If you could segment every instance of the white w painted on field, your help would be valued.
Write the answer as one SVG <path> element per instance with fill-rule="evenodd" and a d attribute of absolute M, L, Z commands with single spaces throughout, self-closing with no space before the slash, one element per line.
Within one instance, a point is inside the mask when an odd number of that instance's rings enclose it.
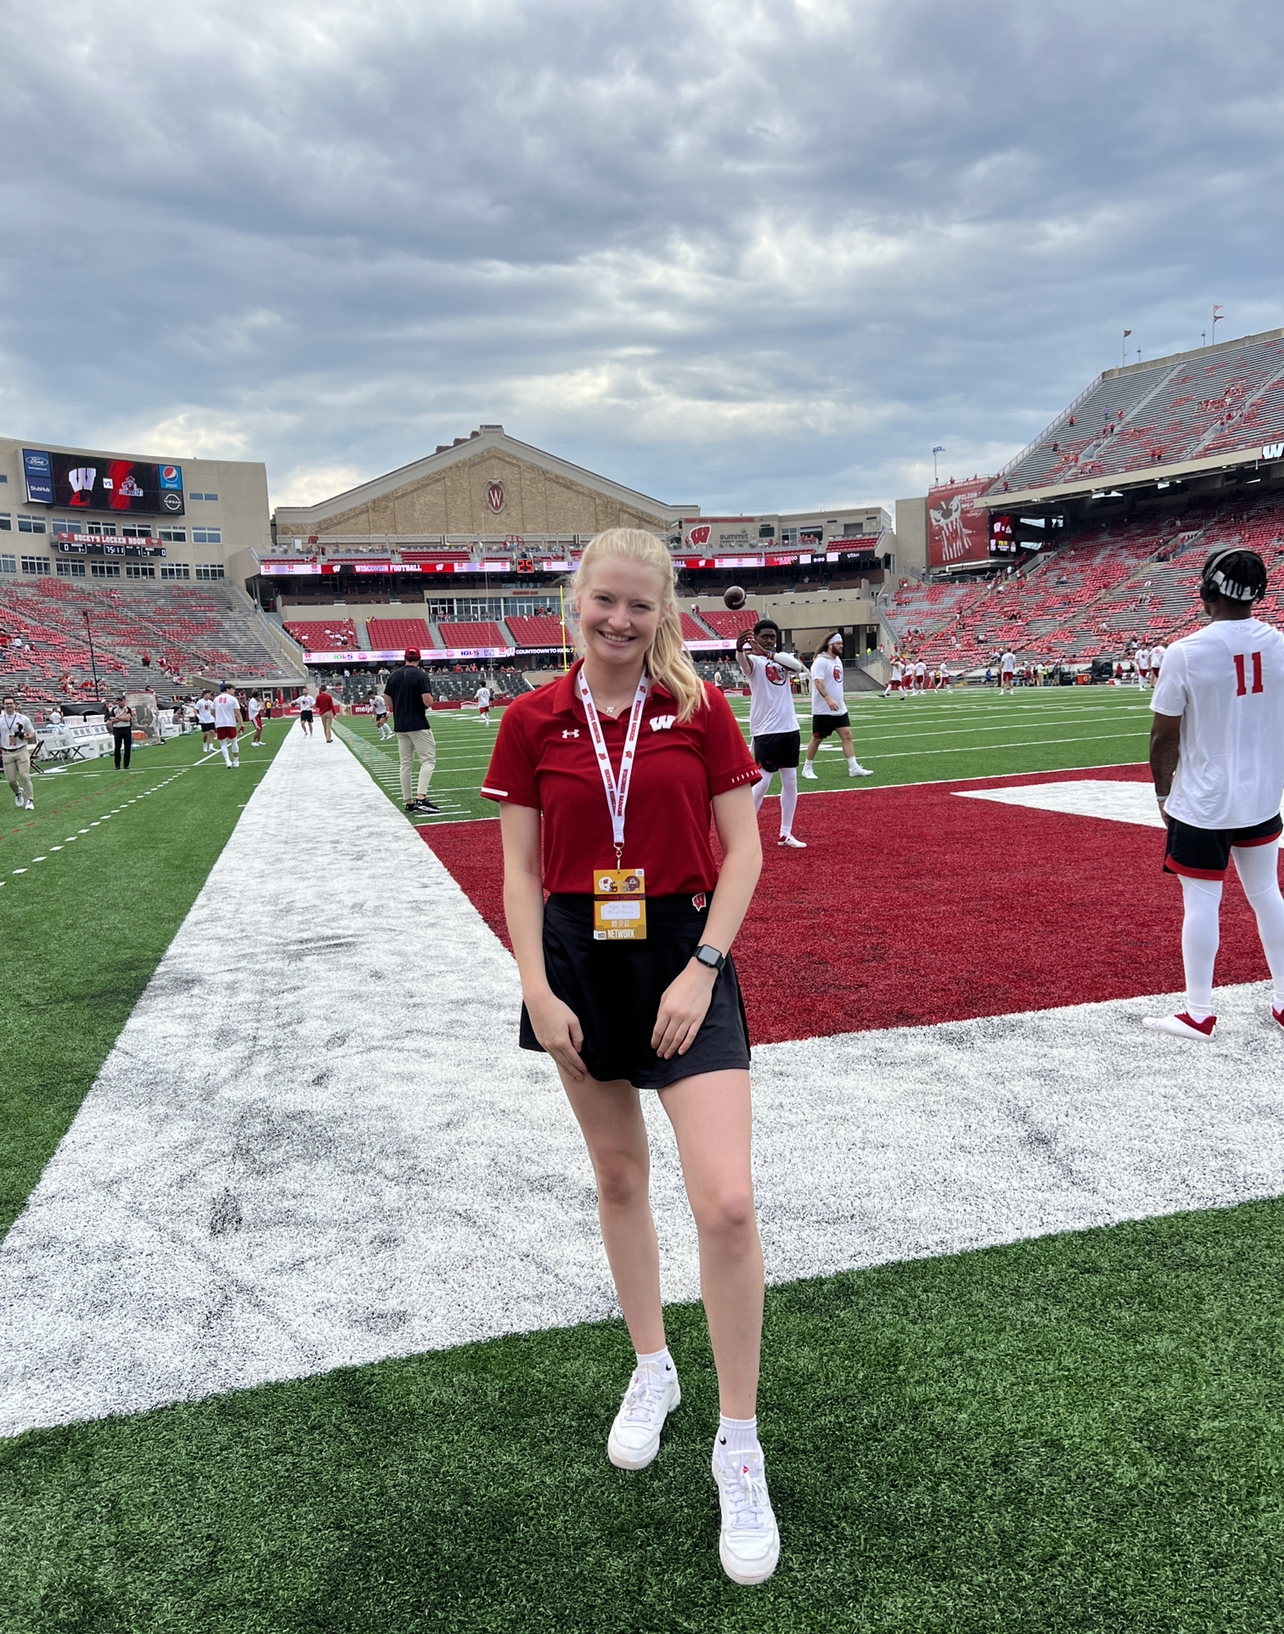
<path fill-rule="evenodd" d="M 607 1316 L 614 1308 L 582 1143 L 546 1058 L 516 1049 L 518 989 L 513 961 L 440 864 L 342 745 L 290 734 L 21 1217 L 0 1250 L 0 1433 L 120 1412 L 501 1334 Z M 1199 1048 L 1142 1033 L 1136 1017 L 1167 1001 L 1150 999 L 779 1044 L 755 1050 L 757 1184 L 769 1276 L 777 1281 L 1284 1191 L 1284 1127 L 1278 1033 L 1256 988 L 1219 993 L 1219 1041 Z M 697 1297 L 696 1249 L 665 1119 L 648 1101 L 657 1154 L 653 1190 L 669 1299 Z M 209 970 L 232 970 L 255 1004 L 210 1004 Z"/>

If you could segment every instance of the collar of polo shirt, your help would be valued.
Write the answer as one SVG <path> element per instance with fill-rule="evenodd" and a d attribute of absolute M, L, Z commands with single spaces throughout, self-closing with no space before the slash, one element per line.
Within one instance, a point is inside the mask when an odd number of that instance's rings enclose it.
<path fill-rule="evenodd" d="M 556 713 L 571 713 L 579 722 L 586 722 L 587 718 L 577 688 L 578 674 L 584 662 L 579 658 L 565 676 L 552 684 L 555 694 L 554 708 Z M 652 707 L 653 700 L 660 698 L 672 701 L 672 696 L 662 683 L 653 679 L 643 718 Z M 623 721 L 627 724 L 628 714 L 627 709 L 619 716 L 602 715 L 603 723 Z"/>

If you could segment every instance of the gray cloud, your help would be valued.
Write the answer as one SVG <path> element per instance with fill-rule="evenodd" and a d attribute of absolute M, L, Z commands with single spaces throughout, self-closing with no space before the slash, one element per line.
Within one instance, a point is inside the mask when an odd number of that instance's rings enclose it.
<path fill-rule="evenodd" d="M 226 0 L 162 10 L 139 0 L 32 0 L 9 9 L 0 37 L 13 93 L 0 113 L 4 150 L 0 409 L 14 433 L 138 449 L 266 458 L 275 494 L 308 497 L 406 461 L 486 420 L 659 496 L 722 508 L 868 500 L 921 489 L 937 441 L 957 475 L 995 467 L 1100 369 L 1117 361 L 1122 327 L 1151 355 L 1197 343 L 1214 298 L 1227 304 L 1223 337 L 1284 324 L 1277 266 L 1281 19 L 1235 0 L 1223 4 L 884 0 L 662 0 L 645 9 L 612 0 L 342 7 Z"/>

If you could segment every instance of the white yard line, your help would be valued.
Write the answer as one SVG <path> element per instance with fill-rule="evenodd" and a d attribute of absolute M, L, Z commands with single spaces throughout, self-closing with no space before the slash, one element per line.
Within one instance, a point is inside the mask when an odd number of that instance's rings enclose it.
<path fill-rule="evenodd" d="M 277 755 L 0 1255 L 0 1433 L 114 1413 L 502 1334 L 604 1317 L 614 1311 L 582 1143 L 546 1059 L 516 1049 L 517 979 L 511 958 L 445 870 L 342 744 L 291 737 Z M 772 1045 L 755 1051 L 757 1177 L 769 1276 L 775 1281 L 1284 1192 L 1284 1041 L 1260 987 L 1219 993 L 1224 1036 L 1209 1046 L 1153 1037 L 1138 1018 L 1172 999 L 1139 1000 Z M 657 1154 L 654 1193 L 670 1300 L 697 1296 L 696 1250 L 666 1121 L 648 1096 Z"/>

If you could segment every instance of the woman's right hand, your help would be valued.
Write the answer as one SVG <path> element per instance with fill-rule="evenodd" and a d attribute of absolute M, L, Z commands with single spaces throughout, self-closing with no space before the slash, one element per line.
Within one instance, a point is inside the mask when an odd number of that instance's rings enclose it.
<path fill-rule="evenodd" d="M 575 1082 L 587 1077 L 587 1071 L 579 1053 L 583 1043 L 583 1031 L 578 1018 L 568 1005 L 548 991 L 525 1000 L 527 1010 L 536 1039 L 561 1070 Z"/>

